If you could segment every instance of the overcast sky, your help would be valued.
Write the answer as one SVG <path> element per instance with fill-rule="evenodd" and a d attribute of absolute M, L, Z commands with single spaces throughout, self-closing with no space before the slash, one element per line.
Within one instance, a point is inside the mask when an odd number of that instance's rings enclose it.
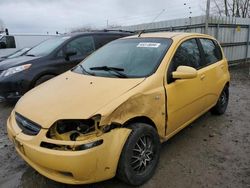
<path fill-rule="evenodd" d="M 201 9 L 204 5 L 200 2 L 204 0 L 0 0 L 0 18 L 4 23 L 5 27 L 9 28 L 9 31 L 13 33 L 40 33 L 40 34 L 48 32 L 53 35 L 57 31 L 62 33 L 71 31 L 74 28 L 88 26 L 94 28 L 105 28 L 108 20 L 108 25 L 129 25 L 150 22 L 158 15 L 162 12 L 156 21 L 178 18 L 201 15 L 203 13 Z"/>

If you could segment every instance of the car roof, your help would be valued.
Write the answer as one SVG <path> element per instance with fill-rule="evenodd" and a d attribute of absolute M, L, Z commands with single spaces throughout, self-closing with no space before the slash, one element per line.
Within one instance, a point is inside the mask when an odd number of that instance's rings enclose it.
<path fill-rule="evenodd" d="M 143 33 L 139 36 L 142 38 L 170 38 L 174 39 L 175 38 L 183 38 L 192 36 L 195 37 L 199 37 L 212 38 L 211 36 L 203 34 L 197 33 L 178 32 L 153 32 L 149 33 Z M 127 37 L 125 38 L 138 38 L 139 34 L 135 35 Z"/>
<path fill-rule="evenodd" d="M 71 33 L 63 35 L 61 36 L 67 36 L 74 37 L 88 35 L 116 35 L 129 36 L 133 34 L 132 32 L 123 31 L 119 31 L 120 30 L 116 31 L 95 31 L 83 32 L 79 32 Z"/>

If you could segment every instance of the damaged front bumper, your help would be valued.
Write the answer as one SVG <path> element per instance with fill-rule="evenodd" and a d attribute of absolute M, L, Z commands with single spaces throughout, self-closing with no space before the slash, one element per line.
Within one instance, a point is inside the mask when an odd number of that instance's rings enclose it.
<path fill-rule="evenodd" d="M 54 140 L 46 137 L 47 129 L 41 129 L 38 135 L 34 136 L 25 135 L 16 123 L 13 113 L 9 119 L 8 118 L 7 127 L 8 135 L 10 139 L 14 144 L 17 151 L 24 160 L 41 174 L 56 181 L 69 184 L 86 184 L 106 180 L 115 176 L 118 163 L 121 152 L 131 130 L 126 128 L 120 128 L 114 129 L 107 133 L 101 134 L 103 135 L 93 137 L 83 141 L 66 141 Z M 49 149 L 41 146 L 41 143 L 44 142 L 59 145 L 82 145 L 99 141 L 102 140 L 99 144 L 94 147 L 79 151 L 67 150 L 61 150 Z"/>

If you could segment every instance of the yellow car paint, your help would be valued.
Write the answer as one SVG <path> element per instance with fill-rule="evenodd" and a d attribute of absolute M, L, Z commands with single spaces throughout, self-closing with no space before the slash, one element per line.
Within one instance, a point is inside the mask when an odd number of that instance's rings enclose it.
<path fill-rule="evenodd" d="M 8 134 L 11 140 L 15 143 L 16 149 L 23 159 L 39 172 L 45 176 L 57 181 L 72 184 L 79 184 L 96 182 L 111 178 L 115 176 L 117 166 L 122 149 L 131 131 L 130 129 L 122 128 L 124 124 L 134 118 L 142 118 L 150 120 L 157 130 L 162 142 L 167 140 L 211 108 L 215 105 L 224 87 L 230 80 L 227 61 L 224 55 L 221 61 L 200 69 L 196 71 L 197 77 L 186 79 L 181 79 L 169 84 L 167 82 L 167 70 L 176 50 L 180 44 L 186 40 L 194 38 L 206 38 L 216 40 L 207 34 L 161 32 L 159 33 L 150 33 L 142 34 L 141 38 L 153 37 L 160 38 L 171 38 L 173 42 L 167 52 L 155 73 L 146 78 L 139 78 L 127 79 L 98 77 L 76 74 L 69 71 L 39 86 L 26 94 L 17 104 L 8 121 Z M 97 114 L 101 114 L 100 128 L 114 124 L 121 125 L 107 133 L 90 135 L 86 140 L 80 141 L 68 141 L 48 139 L 46 136 L 47 131 L 57 120 L 64 119 L 88 119 Z M 65 144 L 71 146 L 82 143 L 86 143 L 103 138 L 104 143 L 97 147 L 82 151 L 58 151 L 39 147 L 42 140 L 55 144 Z M 19 113 L 42 126 L 40 133 L 36 136 L 28 136 L 22 133 L 22 131 L 17 125 L 15 119 L 15 112 Z M 137 38 L 138 35 L 126 38 Z M 105 90 L 108 86 L 109 91 Z"/>
<path fill-rule="evenodd" d="M 15 134 L 14 129 L 18 129 L 14 119 L 8 119 L 8 135 L 11 141 L 12 140 L 19 155 L 31 166 L 43 175 L 56 181 L 71 184 L 76 184 L 91 183 L 108 179 L 115 176 L 117 165 L 121 151 L 126 140 L 131 131 L 130 129 L 123 128 L 111 130 L 110 132 L 97 137 L 93 137 L 86 141 L 68 141 L 64 144 L 73 145 L 78 145 L 102 139 L 104 140 L 103 144 L 98 147 L 82 151 L 60 151 L 52 150 L 40 147 L 40 141 L 51 142 L 45 135 L 47 131 L 44 128 L 34 139 L 32 136 L 28 136 L 21 133 Z M 53 140 L 53 144 L 62 144 L 62 141 Z"/>

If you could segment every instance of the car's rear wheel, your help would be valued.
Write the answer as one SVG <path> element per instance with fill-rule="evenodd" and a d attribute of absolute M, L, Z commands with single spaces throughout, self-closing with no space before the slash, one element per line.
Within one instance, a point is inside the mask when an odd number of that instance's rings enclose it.
<path fill-rule="evenodd" d="M 35 81 L 34 87 L 35 87 L 53 78 L 54 77 L 56 76 L 54 75 L 45 75 L 36 80 L 36 83 Z"/>
<path fill-rule="evenodd" d="M 153 175 L 159 160 L 160 150 L 160 140 L 157 131 L 152 126 L 142 123 L 135 123 L 128 127 L 132 129 L 132 131 L 127 140 L 121 154 L 118 166 L 117 173 L 117 177 L 121 180 L 128 184 L 133 185 L 140 185 L 144 183 L 152 177 Z"/>
<path fill-rule="evenodd" d="M 228 86 L 226 86 L 221 93 L 221 94 L 218 100 L 216 105 L 211 109 L 211 113 L 216 115 L 220 115 L 224 114 L 227 108 L 229 99 L 229 90 Z"/>

